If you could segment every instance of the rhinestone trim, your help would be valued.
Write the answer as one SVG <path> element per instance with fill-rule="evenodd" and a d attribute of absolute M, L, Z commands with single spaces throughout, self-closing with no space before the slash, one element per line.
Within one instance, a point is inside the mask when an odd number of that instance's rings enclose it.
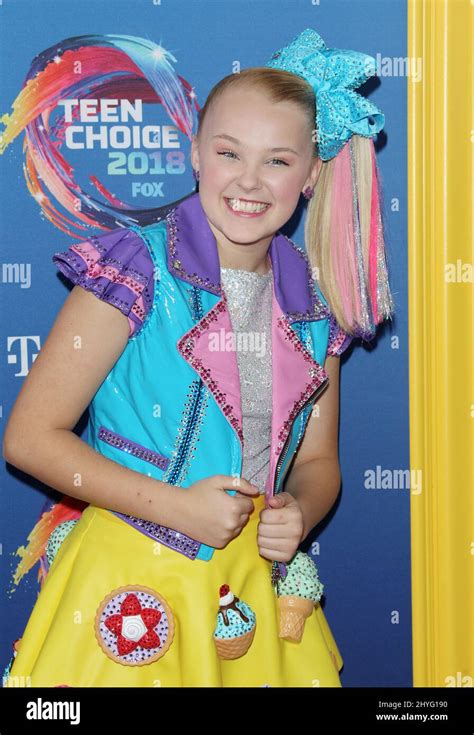
<path fill-rule="evenodd" d="M 323 367 L 319 365 L 309 352 L 304 346 L 283 315 L 277 321 L 277 326 L 284 331 L 285 340 L 289 340 L 296 351 L 300 352 L 308 363 L 308 372 L 310 381 L 301 393 L 299 398 L 294 404 L 287 418 L 280 429 L 278 435 L 278 441 L 273 454 L 279 456 L 289 434 L 295 418 L 300 410 L 316 389 L 324 383 L 329 381 L 329 377 Z"/>
<path fill-rule="evenodd" d="M 170 462 L 169 458 L 130 440 L 110 430 L 101 425 L 98 432 L 98 438 L 115 447 L 152 464 L 156 466 L 160 469 L 166 470 Z"/>
<path fill-rule="evenodd" d="M 182 355 L 192 366 L 198 373 L 213 395 L 219 406 L 237 433 L 242 445 L 244 444 L 244 438 L 243 431 L 237 416 L 233 413 L 232 405 L 227 402 L 226 397 L 226 393 L 220 390 L 218 382 L 213 379 L 210 369 L 204 367 L 201 359 L 194 356 L 193 351 L 195 344 L 195 338 L 208 329 L 210 324 L 218 318 L 219 314 L 227 309 L 227 300 L 225 294 L 223 293 L 222 299 L 195 325 L 187 332 L 183 336 L 177 343 L 178 349 Z"/>
<path fill-rule="evenodd" d="M 111 511 L 134 528 L 150 538 L 172 549 L 181 553 L 193 561 L 195 559 L 200 549 L 201 543 L 175 530 L 148 520 L 142 519 L 132 515 L 121 513 L 117 511 Z"/>

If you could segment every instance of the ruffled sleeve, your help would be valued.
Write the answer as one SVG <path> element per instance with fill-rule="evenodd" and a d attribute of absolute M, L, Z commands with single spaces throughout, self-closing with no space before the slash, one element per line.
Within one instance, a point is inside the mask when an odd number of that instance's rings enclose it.
<path fill-rule="evenodd" d="M 134 230 L 126 228 L 117 228 L 102 234 L 94 235 L 86 240 L 71 245 L 67 250 L 55 253 L 52 257 L 52 261 L 69 280 L 94 294 L 97 298 L 116 307 L 129 319 L 129 338 L 137 334 L 153 304 L 154 280 L 153 275 L 154 271 L 153 262 L 147 246 L 142 237 Z"/>
<path fill-rule="evenodd" d="M 340 356 L 349 346 L 353 340 L 352 335 L 347 334 L 339 325 L 333 314 L 330 314 L 329 319 L 330 328 L 327 351 L 327 355 L 334 356 Z"/>

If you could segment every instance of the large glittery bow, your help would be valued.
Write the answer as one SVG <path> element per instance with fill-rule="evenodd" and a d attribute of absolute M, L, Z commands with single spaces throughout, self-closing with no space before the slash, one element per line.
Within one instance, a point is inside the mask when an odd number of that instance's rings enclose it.
<path fill-rule="evenodd" d="M 317 32 L 309 28 L 301 33 L 288 45 L 274 53 L 271 59 L 265 66 L 288 71 L 303 77 L 313 87 L 316 97 L 316 132 L 319 157 L 323 160 L 328 160 L 338 153 L 353 134 L 369 137 L 373 137 L 384 127 L 385 117 L 381 110 L 361 95 L 353 90 L 375 74 L 375 59 L 361 52 L 327 47 Z"/>

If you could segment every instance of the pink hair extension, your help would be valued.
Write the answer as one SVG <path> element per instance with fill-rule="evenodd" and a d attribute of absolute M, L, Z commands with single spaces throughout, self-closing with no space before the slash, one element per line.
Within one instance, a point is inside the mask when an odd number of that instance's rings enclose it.
<path fill-rule="evenodd" d="M 337 284 L 338 283 L 344 315 L 349 324 L 354 324 L 354 311 L 357 322 L 359 321 L 361 312 L 361 303 L 357 297 L 359 293 L 358 285 L 358 270 L 354 237 L 354 224 L 352 180 L 351 165 L 349 147 L 347 144 L 334 159 L 332 190 L 330 234 L 331 238 L 330 250 L 331 254 L 331 262 Z"/>
<path fill-rule="evenodd" d="M 370 255 L 370 287 L 374 313 L 375 325 L 386 319 L 391 318 L 394 311 L 394 303 L 390 288 L 387 265 L 383 221 L 382 223 L 383 200 L 383 190 L 380 180 L 380 173 L 377 167 L 374 144 L 371 140 L 372 167 L 373 175 L 371 197 L 371 218 L 369 251 Z"/>
<path fill-rule="evenodd" d="M 378 324 L 380 320 L 378 311 L 377 290 L 377 267 L 379 246 L 381 247 L 379 240 L 380 212 L 378 179 L 375 156 L 375 148 L 371 140 L 372 179 L 371 196 L 371 211 L 370 232 L 369 255 L 369 279 L 370 295 L 373 317 L 375 324 Z"/>

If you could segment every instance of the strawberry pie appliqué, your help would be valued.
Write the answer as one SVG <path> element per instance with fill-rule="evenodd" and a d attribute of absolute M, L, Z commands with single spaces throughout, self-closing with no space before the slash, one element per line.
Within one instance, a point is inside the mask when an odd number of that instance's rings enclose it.
<path fill-rule="evenodd" d="M 174 619 L 171 609 L 164 597 L 151 588 L 138 585 L 116 588 L 103 599 L 97 610 L 95 618 L 95 633 L 99 644 L 106 655 L 118 663 L 132 666 L 149 664 L 163 656 L 171 645 L 174 633 Z"/>

